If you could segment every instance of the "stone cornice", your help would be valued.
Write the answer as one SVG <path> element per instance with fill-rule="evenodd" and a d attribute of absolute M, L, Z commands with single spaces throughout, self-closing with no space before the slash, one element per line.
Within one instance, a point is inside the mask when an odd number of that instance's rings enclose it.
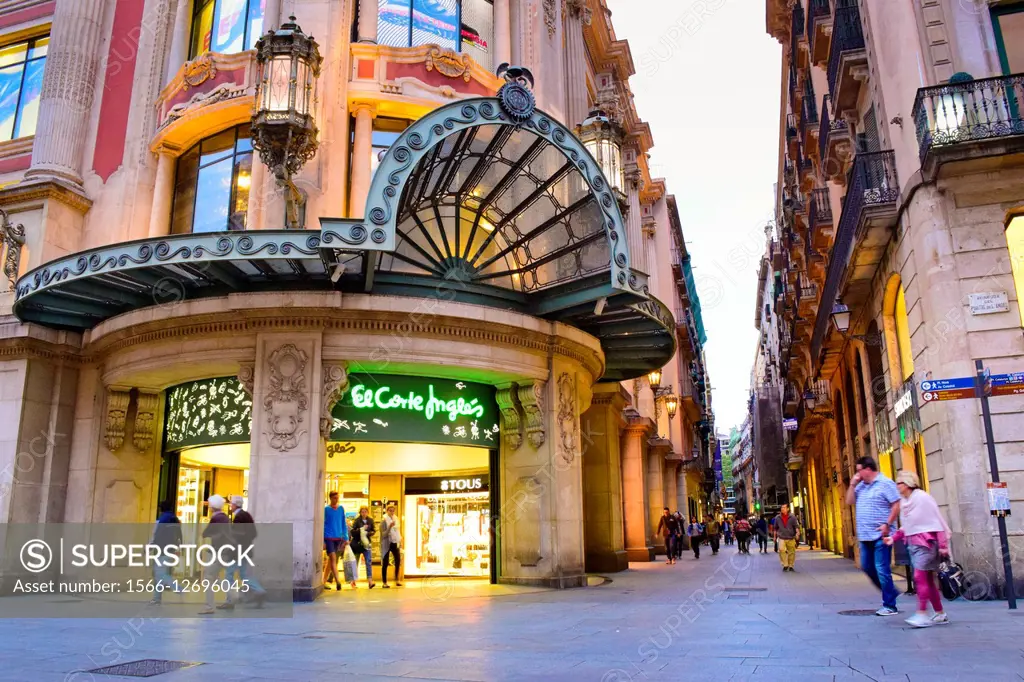
<path fill-rule="evenodd" d="M 646 435 L 656 432 L 656 424 L 648 417 L 641 416 L 638 414 L 626 416 L 626 425 L 624 429 L 625 433 Z"/>
<path fill-rule="evenodd" d="M 50 200 L 58 201 L 83 214 L 91 208 L 92 202 L 82 191 L 58 180 L 46 179 L 48 180 L 37 180 L 25 181 L 0 189 L 0 206 L 6 207 L 14 205 L 35 204 L 41 205 Z"/>
<path fill-rule="evenodd" d="M 414 315 L 381 311 L 341 311 L 332 315 L 321 309 L 286 308 L 261 310 L 249 317 L 240 317 L 237 311 L 191 316 L 186 319 L 167 319 L 141 323 L 110 333 L 87 348 L 89 355 L 102 357 L 140 345 L 191 337 L 204 337 L 287 331 L 358 332 L 395 337 L 413 335 L 430 338 L 450 339 L 510 347 L 530 352 L 563 356 L 580 363 L 596 380 L 604 373 L 604 359 L 601 354 L 583 344 L 566 338 L 502 324 L 453 317 L 431 316 L 428 322 L 416 323 Z"/>

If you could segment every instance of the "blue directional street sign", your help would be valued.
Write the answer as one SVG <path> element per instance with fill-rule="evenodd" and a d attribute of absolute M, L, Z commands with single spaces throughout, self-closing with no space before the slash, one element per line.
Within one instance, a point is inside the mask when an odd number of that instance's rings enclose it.
<path fill-rule="evenodd" d="M 921 381 L 922 402 L 926 402 L 963 399 L 975 397 L 975 385 L 976 379 L 972 377 L 963 377 L 959 378 Z"/>
<path fill-rule="evenodd" d="M 993 396 L 1008 395 L 1019 395 L 1024 394 L 1024 372 L 1006 374 L 992 375 L 991 380 L 992 389 L 991 393 Z"/>

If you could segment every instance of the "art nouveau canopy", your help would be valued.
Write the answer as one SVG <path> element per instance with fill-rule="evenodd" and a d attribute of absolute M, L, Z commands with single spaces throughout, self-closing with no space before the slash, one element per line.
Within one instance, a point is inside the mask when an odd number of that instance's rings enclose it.
<path fill-rule="evenodd" d="M 235 292 L 326 289 L 453 300 L 513 310 L 573 325 L 600 338 L 606 353 L 606 380 L 628 379 L 665 364 L 675 350 L 672 314 L 648 292 L 645 274 L 631 269 L 626 228 L 617 202 L 598 166 L 574 134 L 533 106 L 533 97 L 525 82 L 509 79 L 496 98 L 467 99 L 435 110 L 409 127 L 389 150 L 372 181 L 364 220 L 322 218 L 321 231 L 267 230 L 180 235 L 117 244 L 68 256 L 29 272 L 17 282 L 15 312 L 24 321 L 62 329 L 85 330 L 118 314 L 172 300 L 221 296 Z"/>

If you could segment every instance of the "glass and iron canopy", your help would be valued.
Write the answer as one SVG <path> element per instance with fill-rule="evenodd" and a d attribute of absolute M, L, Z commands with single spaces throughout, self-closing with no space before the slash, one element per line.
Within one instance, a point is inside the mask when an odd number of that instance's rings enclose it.
<path fill-rule="evenodd" d="M 511 310 L 570 324 L 599 338 L 606 354 L 605 380 L 633 379 L 665 364 L 675 352 L 674 320 L 666 307 L 649 294 L 646 275 L 631 268 L 625 226 L 614 191 L 597 162 L 573 133 L 534 107 L 529 73 L 512 67 L 503 73 L 507 81 L 496 97 L 466 100 L 437 109 L 406 129 L 390 148 L 373 178 L 364 219 L 321 219 L 321 230 L 267 230 L 181 235 L 124 243 L 76 254 L 44 265 L 26 274 L 17 284 L 15 310 L 20 319 L 62 329 L 84 330 L 116 315 L 170 300 L 220 296 L 234 292 L 331 289 L 456 301 Z"/>

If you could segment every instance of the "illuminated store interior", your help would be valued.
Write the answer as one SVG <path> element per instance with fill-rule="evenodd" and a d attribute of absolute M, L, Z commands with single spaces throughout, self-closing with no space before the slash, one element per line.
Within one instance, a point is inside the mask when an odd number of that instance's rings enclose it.
<path fill-rule="evenodd" d="M 330 492 L 338 491 L 350 525 L 364 505 L 378 524 L 390 503 L 395 505 L 403 538 L 403 573 L 409 577 L 442 575 L 496 578 L 491 520 L 493 480 L 491 462 L 497 455 L 498 427 L 492 387 L 449 380 L 377 375 L 352 378 L 350 392 L 335 406 L 332 433 L 327 445 L 323 500 L 326 506 Z M 234 376 L 194 382 L 169 389 L 161 490 L 166 499 L 176 499 L 176 513 L 184 524 L 208 523 L 210 512 L 205 501 L 214 493 L 226 497 L 241 495 L 248 504 L 250 454 L 251 400 Z M 373 542 L 375 564 L 380 562 L 378 536 Z M 403 442 L 418 439 L 447 442 Z"/>

